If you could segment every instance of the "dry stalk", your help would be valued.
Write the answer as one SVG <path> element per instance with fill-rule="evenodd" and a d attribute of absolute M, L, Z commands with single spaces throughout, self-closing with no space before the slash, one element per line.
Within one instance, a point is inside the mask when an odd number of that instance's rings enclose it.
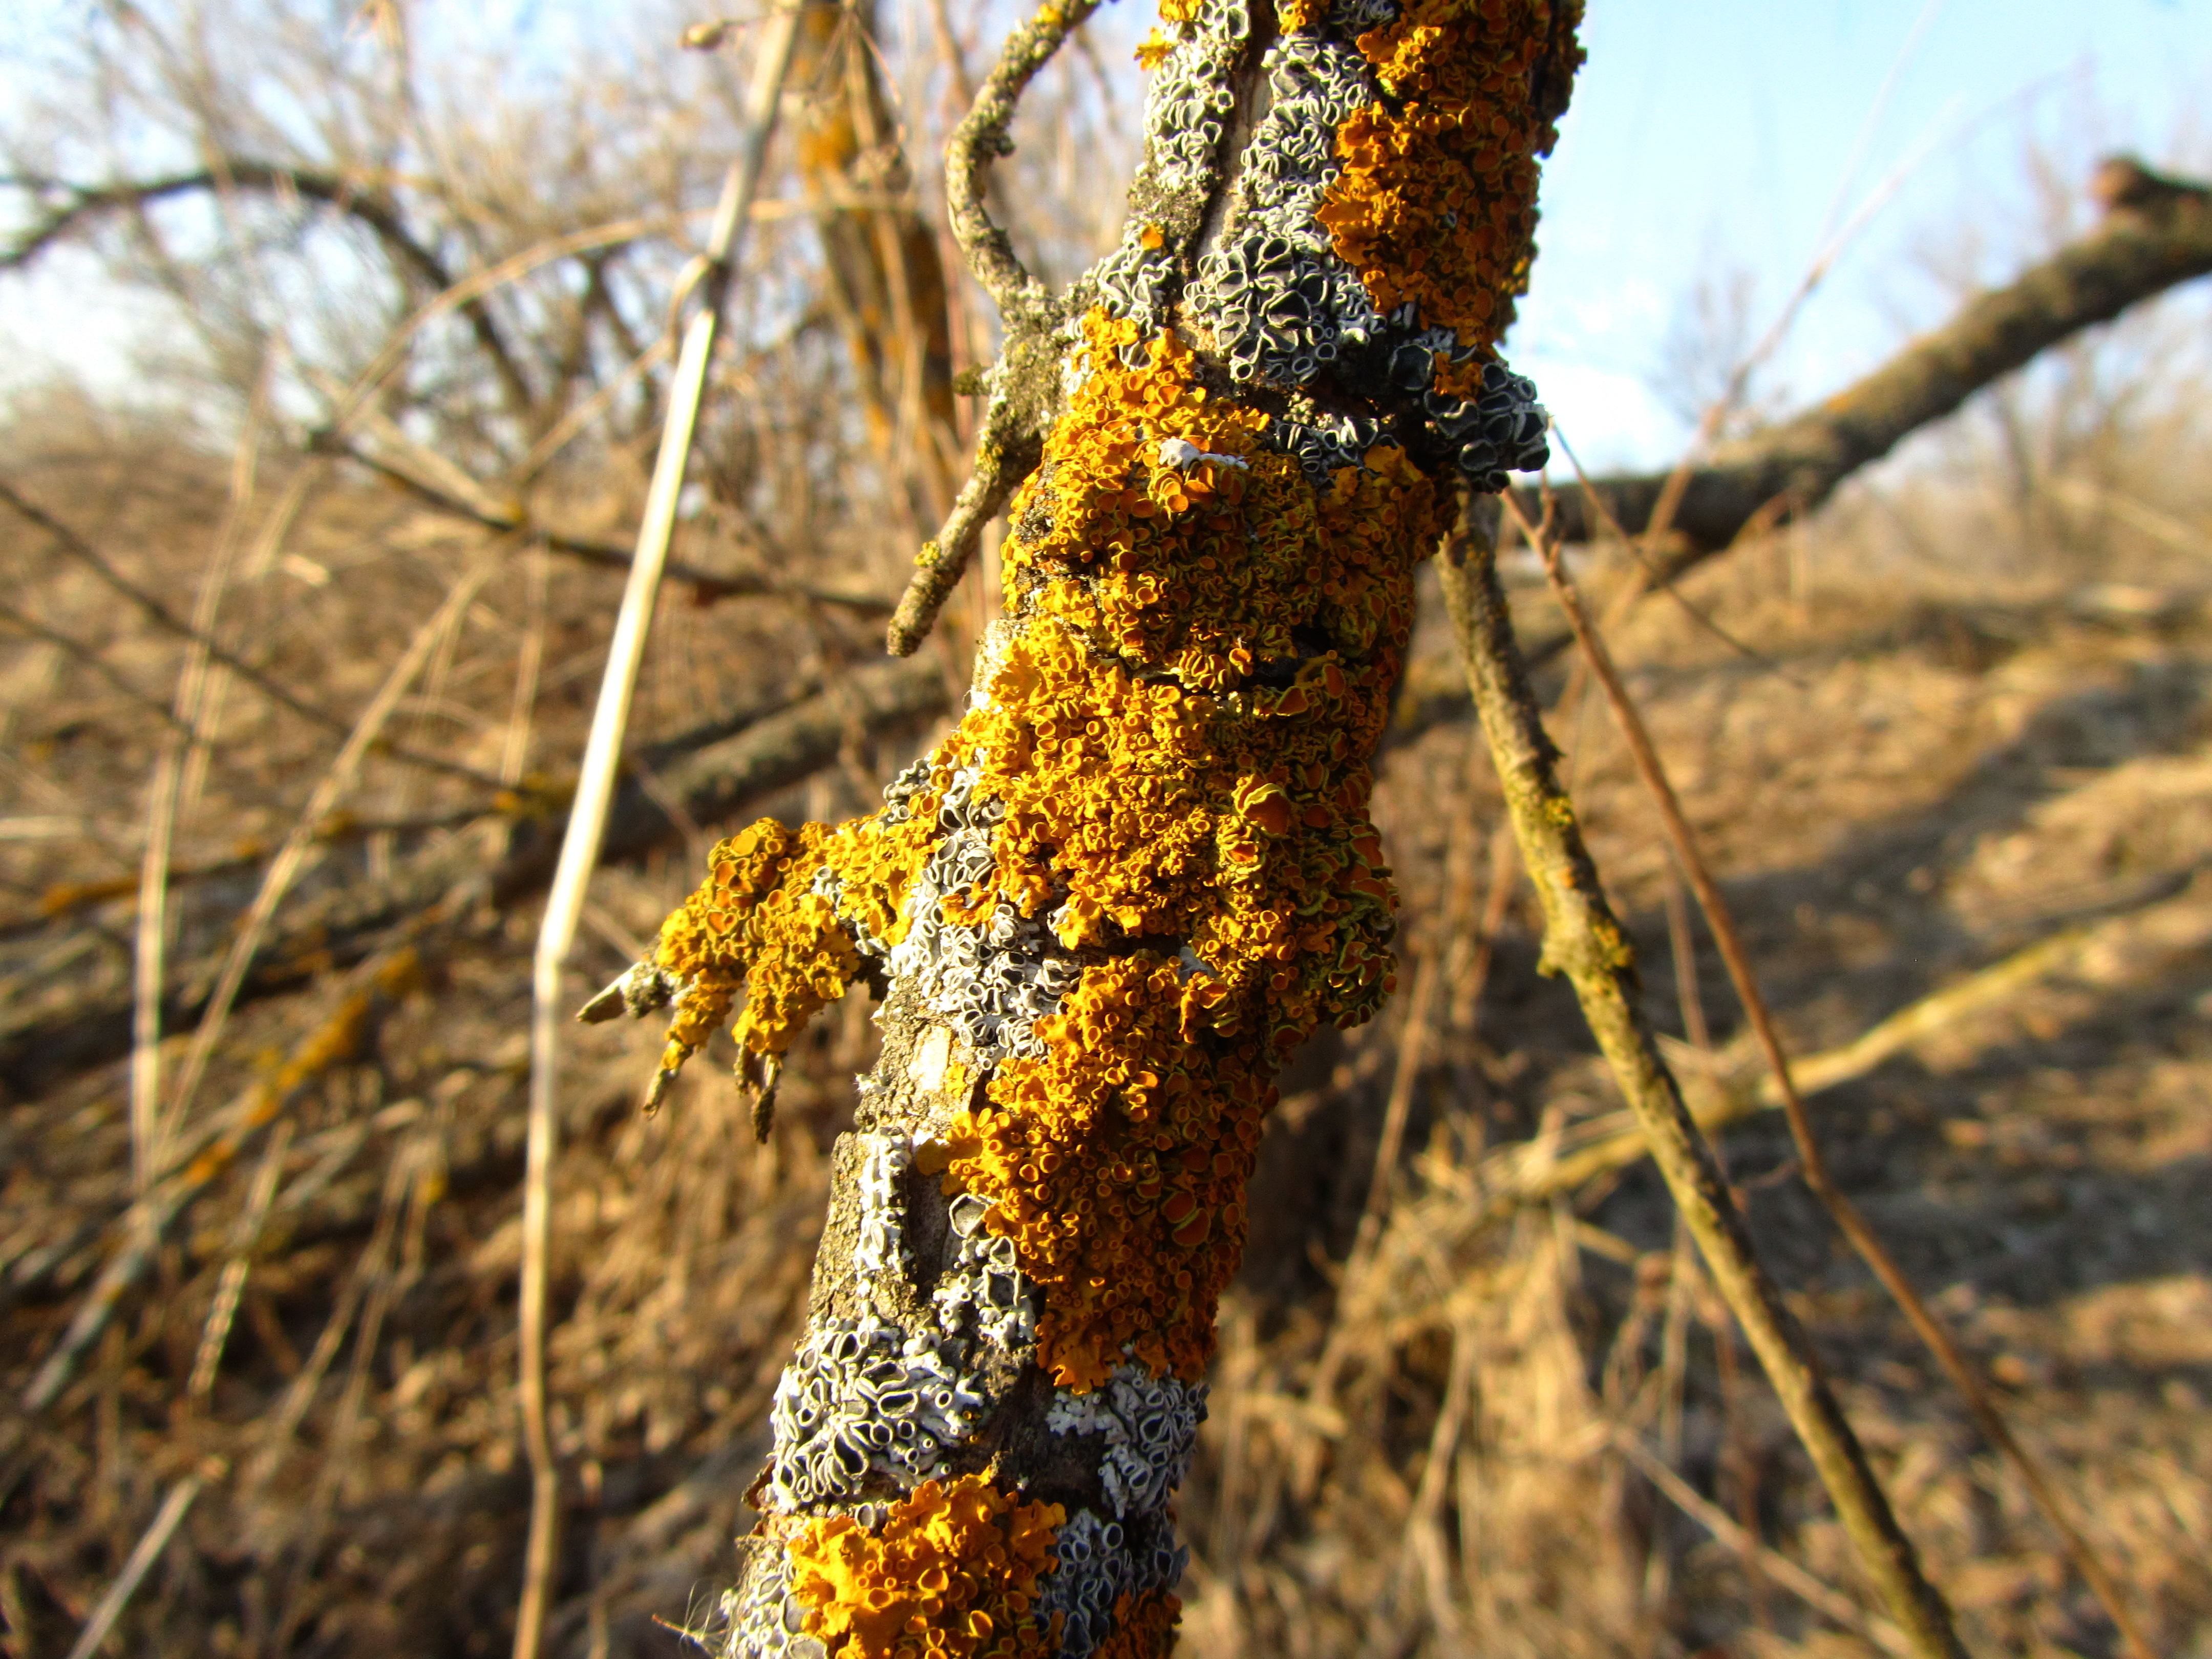
<path fill-rule="evenodd" d="M 1829 1168 L 1733 914 L 1698 844 L 1647 729 L 1603 640 L 1583 612 L 1578 592 L 1559 558 L 1557 545 L 1522 520 L 1523 530 L 1543 558 L 1554 592 L 1628 745 L 1639 775 L 1658 809 L 1670 843 L 1695 895 L 1778 1089 L 1805 1182 L 1905 1314 L 1917 1334 L 1954 1382 L 1984 1437 L 2014 1464 L 2038 1508 L 2059 1535 L 2068 1555 L 2112 1620 L 2135 1659 L 2156 1659 L 2127 1607 L 2118 1585 L 2075 1525 L 2040 1466 L 2014 1433 L 1974 1369 Z M 1518 518 L 1520 505 L 1509 501 L 1509 507 Z"/>
<path fill-rule="evenodd" d="M 1441 581 L 1475 703 L 1522 849 L 1547 915 L 1544 965 L 1568 975 L 1589 1023 L 1720 1291 L 1743 1326 L 1873 1582 L 1919 1656 L 1965 1659 L 1947 1607 L 1925 1575 L 1824 1375 L 1808 1340 L 1754 1253 L 1741 1214 L 1638 1007 L 1632 948 L 1612 913 L 1557 773 L 1554 751 L 1528 684 L 1495 565 L 1495 518 L 1478 507 L 1466 514 L 1439 559 Z"/>
<path fill-rule="evenodd" d="M 107 1637 L 146 1574 L 158 1560 L 205 1484 L 203 1474 L 196 1473 L 179 1480 L 170 1490 L 154 1518 L 125 1562 L 124 1569 L 94 1608 L 70 1650 L 67 1659 L 92 1659 Z"/>
<path fill-rule="evenodd" d="M 157 759 L 148 807 L 148 830 L 141 864 L 134 959 L 133 1047 L 130 1078 L 134 1188 L 142 1197 L 161 1171 L 164 1151 L 160 1106 L 161 1006 L 168 919 L 168 873 L 182 789 L 187 775 L 204 770 L 211 742 L 204 719 L 222 689 L 210 684 L 210 645 L 253 493 L 255 471 L 267 408 L 270 372 L 264 365 L 235 452 L 226 513 L 216 533 L 190 622 L 193 632 L 173 701 L 178 726 L 167 736 Z"/>
<path fill-rule="evenodd" d="M 422 624 L 360 716 L 295 818 L 293 827 L 264 872 L 258 890 L 240 921 L 180 1069 L 168 1115 L 173 1123 L 182 1123 L 242 985 L 279 905 L 305 866 L 324 822 L 351 788 L 361 765 L 416 678 L 449 632 L 461 625 L 471 603 L 495 566 L 501 550 L 496 546 L 486 548 L 457 578 L 440 605 Z"/>
<path fill-rule="evenodd" d="M 532 1474 L 532 1510 L 514 1649 L 515 1659 L 538 1659 L 550 1606 L 558 1545 L 559 1478 L 548 1419 L 545 1370 L 551 1222 L 550 1178 L 556 1147 L 557 1067 L 563 972 L 605 835 L 631 702 L 673 531 L 675 516 L 732 268 L 739 255 L 800 27 L 801 9 L 793 4 L 778 10 L 763 39 L 747 99 L 745 131 L 726 176 L 698 283 L 701 301 L 684 331 L 656 463 L 554 878 L 549 890 L 533 963 L 530 1089 L 520 1308 L 520 1384 L 525 1443 Z"/>

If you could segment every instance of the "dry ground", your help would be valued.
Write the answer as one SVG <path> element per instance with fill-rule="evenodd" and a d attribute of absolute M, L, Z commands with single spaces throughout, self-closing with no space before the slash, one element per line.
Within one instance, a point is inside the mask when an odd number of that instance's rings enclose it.
<path fill-rule="evenodd" d="M 2069 927 L 2086 931 L 2059 970 L 1917 1039 L 1816 1099 L 1842 1176 L 1999 1384 L 2166 1654 L 2212 1656 L 2212 606 L 2202 558 L 2044 568 L 2033 577 L 1932 568 L 1864 494 L 1814 530 L 1739 554 L 1690 586 L 1753 655 L 1651 600 L 1619 630 L 1661 743 L 1801 1053 L 1833 1050 L 1897 1012 Z M 1647 1170 L 1523 1202 L 1617 1108 L 1569 997 L 1536 971 L 1535 916 L 1497 834 L 1494 794 L 1426 635 L 1377 799 L 1407 900 L 1401 994 L 1382 1022 L 1301 1059 L 1267 1151 L 1246 1278 L 1224 1311 L 1224 1340 L 1200 1462 L 1182 1504 L 1193 1547 L 1184 1650 L 1244 1655 L 1881 1652 L 1845 1547 L 1748 1357 L 1679 1244 L 1662 1191 Z M 62 1654 L 173 1481 L 211 1478 L 128 1613 L 111 1651 L 270 1654 L 504 1653 L 526 1509 L 512 1377 L 527 957 L 534 911 L 484 915 L 295 1111 L 211 1393 L 188 1401 L 186 1382 L 262 1155 L 257 1144 L 181 1227 L 46 1414 L 12 1405 L 0 1464 L 0 1623 L 14 1659 Z M 802 1302 L 828 1165 L 872 1030 L 862 1006 L 831 1011 L 785 1091 L 774 1140 L 756 1149 L 726 1080 L 689 1073 L 651 1120 L 635 1102 L 650 1037 L 620 1029 L 575 1033 L 557 1184 L 556 1431 L 569 1477 L 562 1655 L 662 1654 L 728 1562 L 765 1408 Z M 1724 1153 L 1767 1255 L 1814 1331 L 1933 1573 L 1978 1653 L 2101 1655 L 2116 1650 L 2016 1480 L 1792 1176 L 1787 1139 L 1771 1114 L 1727 1134 Z M 56 885 L 134 871 L 140 793 L 159 732 L 111 687 L 47 647 L 0 645 L 11 1007 L 95 958 L 122 973 L 128 900 L 39 921 Z M 129 1199 L 124 1071 L 94 1071 L 0 1107 L 0 1370 L 11 1403 L 87 1294 Z M 1549 677 L 1595 850 L 1643 949 L 1654 1014 L 1709 1096 L 1747 1086 L 1735 1012 L 1701 928 L 1671 932 L 1657 824 L 1600 706 L 1564 666 Z M 299 546 L 335 580 L 270 589 L 292 608 L 328 606 L 289 670 L 331 706 L 351 706 L 433 599 L 451 554 L 374 500 L 330 502 Z M 757 607 L 676 614 L 647 735 L 766 692 L 794 664 L 831 675 L 859 634 Z M 446 718 L 473 732 L 472 764 L 503 754 L 527 584 L 506 576 L 406 731 Z M 219 1123 L 338 1004 L 342 985 L 241 1010 L 184 1133 Z M 694 848 L 605 872 L 579 979 L 615 970 L 689 882 Z M 224 836 L 281 836 L 313 735 L 270 720 L 251 769 L 225 763 L 207 787 Z M 9 526 L 9 584 L 100 638 L 157 698 L 163 662 L 35 538 Z M 380 760 L 355 808 L 394 832 L 332 846 L 317 880 L 453 831 L 430 820 L 466 795 Z M 546 648 L 532 764 L 556 768 L 580 726 L 578 645 Z M 857 746 L 838 769 L 769 805 L 786 816 L 854 811 L 906 744 Z M 1362 1274 L 1341 1283 L 1394 1089 L 1406 1113 L 1386 1224 Z M 1747 1559 L 1665 1496 L 1623 1448 L 1679 1472 L 1782 1559 Z M 196 567 L 156 525 L 97 525 L 187 605 Z M 583 626 L 609 583 L 556 570 L 548 629 Z M 1923 538 L 1986 533 L 1941 501 L 1909 506 Z M 347 581 L 396 583 L 405 608 L 336 605 Z M 1826 1618 L 1791 1588 L 1790 1563 L 1844 1599 Z M 220 488 L 197 485 L 199 523 L 220 512 Z M 202 884 L 190 916 L 213 915 L 220 882 Z M 1522 596 L 1532 630 L 1549 625 L 1540 595 Z"/>

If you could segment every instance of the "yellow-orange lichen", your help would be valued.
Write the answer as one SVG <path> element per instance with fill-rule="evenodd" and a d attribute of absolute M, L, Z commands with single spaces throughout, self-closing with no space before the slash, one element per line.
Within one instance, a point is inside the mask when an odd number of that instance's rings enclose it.
<path fill-rule="evenodd" d="M 817 1011 L 842 994 L 861 969 L 848 924 L 890 944 L 902 935 L 902 906 L 908 889 L 927 854 L 936 797 L 927 796 L 909 818 L 888 811 L 835 829 L 814 823 L 793 830 L 768 818 L 717 844 L 710 855 L 708 878 L 662 926 L 654 963 L 682 982 L 662 1061 L 664 1075 L 679 1069 L 728 1016 L 742 988 L 746 1005 L 732 1030 L 742 1048 L 754 1055 L 780 1057 Z M 814 890 L 824 870 L 839 878 L 836 899 Z"/>
<path fill-rule="evenodd" d="M 1532 88 L 1531 70 L 1551 35 L 1555 0 L 1403 0 L 1397 18 L 1360 36 L 1358 45 L 1391 101 L 1362 106 L 1339 128 L 1336 149 L 1343 165 L 1316 217 L 1332 233 L 1336 252 L 1360 274 L 1376 307 L 1384 312 L 1413 300 L 1427 325 L 1455 328 L 1462 344 L 1492 347 L 1510 325 L 1515 295 L 1525 291 L 1535 222 L 1536 156 L 1547 147 L 1550 127 Z"/>
<path fill-rule="evenodd" d="M 1005 1064 L 988 1088 L 989 1106 L 957 1115 L 949 1137 L 951 1186 L 994 1198 L 988 1225 L 1015 1242 L 1024 1268 L 1044 1292 L 1038 1357 L 1061 1386 L 1089 1390 L 1105 1382 L 1127 1351 L 1156 1373 L 1200 1381 L 1212 1351 L 1215 1304 L 1240 1255 L 1245 1231 L 1244 1194 L 1273 1092 L 1257 1044 L 1209 1041 L 1206 979 L 1182 980 L 1173 959 L 1142 952 L 1089 969 L 1060 1013 L 1038 1023 L 1046 1056 Z"/>
<path fill-rule="evenodd" d="M 1153 1659 L 1172 1646 L 1182 1607 L 1178 1597 L 1164 1590 L 1152 1590 L 1135 1595 L 1124 1594 L 1117 1599 L 1113 1631 L 1093 1652 L 1092 1659 Z"/>
<path fill-rule="evenodd" d="M 1188 958 L 1144 948 L 1086 971 L 1059 1016 L 1038 1023 L 1046 1055 L 1002 1065 L 981 1107 L 954 1120 L 948 1186 L 989 1199 L 986 1226 L 1008 1238 L 1044 1294 L 1039 1358 L 1065 1387 L 1095 1388 L 1129 1352 L 1157 1371 L 1197 1380 L 1212 1353 L 1214 1309 L 1244 1240 L 1243 1194 L 1279 1058 L 1327 1019 L 1349 1024 L 1370 1014 L 1391 985 L 1389 876 L 1367 813 L 1368 768 L 1412 618 L 1412 571 L 1444 529 L 1441 494 L 1394 447 L 1379 448 L 1318 495 L 1292 459 L 1261 447 L 1266 417 L 1208 396 L 1185 345 L 1163 334 L 1135 369 L 1122 361 L 1135 326 L 1095 312 L 1085 321 L 1088 373 L 1014 506 L 1006 556 L 1009 610 L 1026 619 L 945 754 L 981 768 L 980 791 L 1005 804 L 994 841 L 999 894 L 1032 915 L 1046 905 L 1068 947 L 1163 938 L 1188 943 Z"/>
<path fill-rule="evenodd" d="M 880 1529 L 871 1533 L 848 1515 L 809 1520 L 787 1537 L 793 1596 L 805 1608 L 805 1628 L 836 1659 L 1039 1659 L 1053 1651 L 1055 1632 L 1042 1626 L 1034 1613 L 1039 1577 L 1056 1568 L 1052 1543 L 1066 1514 L 1059 1504 L 1019 1502 L 977 1474 L 947 1481 L 925 1480 L 909 1497 L 890 1505 Z"/>

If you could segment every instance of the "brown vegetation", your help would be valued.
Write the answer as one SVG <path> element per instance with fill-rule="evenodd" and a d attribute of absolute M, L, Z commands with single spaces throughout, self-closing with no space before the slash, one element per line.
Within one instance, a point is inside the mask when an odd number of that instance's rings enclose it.
<path fill-rule="evenodd" d="M 64 1653 L 164 1514 L 175 1531 L 123 1610 L 112 1651 L 501 1652 L 512 1628 L 529 1486 L 514 1402 L 528 947 L 655 431 L 668 299 L 735 120 L 743 69 L 663 51 L 676 18 L 614 79 L 442 99 L 404 33 L 318 32 L 298 15 L 238 9 L 196 37 L 131 22 L 81 66 L 111 100 L 56 116 L 50 155 L 16 155 L 52 226 L 143 289 L 179 296 L 198 340 L 162 414 L 102 406 L 64 387 L 19 402 L 0 438 L 0 1625 L 14 1656 Z M 2079 343 L 2066 374 L 1971 408 L 1910 464 L 1847 488 L 1818 518 L 1734 524 L 1731 556 L 1614 615 L 1614 646 L 1799 1058 L 1838 1179 L 1994 1381 L 2162 1652 L 2212 1632 L 2212 455 L 2199 385 Z M 1564 987 L 1539 973 L 1539 923 L 1432 589 L 1376 810 L 1405 895 L 1404 995 L 1376 1024 L 1301 1060 L 1266 1145 L 1200 1462 L 1181 1506 L 1195 1560 L 1184 1589 L 1188 1650 L 1299 1654 L 1887 1651 L 1894 1644 L 1773 1399 L 1638 1158 Z M 864 42 L 855 25 L 817 41 L 797 153 L 782 149 L 635 723 L 633 764 L 578 951 L 580 994 L 612 975 L 687 888 L 706 842 L 731 820 L 863 811 L 952 699 L 982 601 L 957 593 L 911 663 L 881 662 L 880 634 L 966 423 L 949 374 L 988 356 L 987 305 L 956 284 L 941 337 L 910 322 L 933 259 L 951 269 L 926 166 L 993 33 Z M 712 1075 L 686 1078 L 657 1116 L 634 1109 L 653 1042 L 625 1028 L 574 1037 L 556 1170 L 553 1428 L 568 1512 L 551 1650 L 671 1653 L 695 1595 L 726 1575 L 765 1409 L 803 1310 L 833 1139 L 873 1050 L 863 1004 L 792 1054 L 767 1145 Z M 1590 845 L 1644 964 L 1650 1016 L 1930 1575 L 1976 1653 L 2114 1651 L 2117 1640 L 1964 1409 L 1797 1181 L 1723 975 L 1690 916 L 1650 802 L 1579 673 L 1539 682 Z M 1048 133 L 1112 147 L 1093 48 L 1069 49 L 1030 92 L 995 203 L 1034 264 L 1066 274 L 1097 228 L 1055 183 Z M 133 1111 L 133 963 L 153 778 L 173 769 L 158 1109 Z M 289 838 L 297 868 L 181 1098 L 236 930 Z M 156 117 L 192 165 L 88 171 L 100 119 Z M 318 786 L 412 643 L 418 668 L 331 805 L 302 823 Z M 255 116 L 258 77 L 328 89 L 308 131 Z M 389 333 L 447 292 L 380 391 L 358 386 Z M 1601 538 L 1584 579 L 1601 596 L 1644 568 Z M 186 630 L 212 638 L 196 702 L 179 705 Z M 1528 637 L 1557 631 L 1534 584 L 1513 590 Z M 456 302 L 450 284 L 571 249 Z"/>

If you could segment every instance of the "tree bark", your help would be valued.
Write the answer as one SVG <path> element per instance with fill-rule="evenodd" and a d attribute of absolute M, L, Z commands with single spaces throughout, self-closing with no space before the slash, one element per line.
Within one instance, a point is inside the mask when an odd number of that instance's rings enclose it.
<path fill-rule="evenodd" d="M 1528 268 L 1536 172 L 1577 63 L 1576 5 L 1518 0 L 1474 9 L 1442 0 L 1169 0 L 1152 42 L 1146 147 L 1121 245 L 1064 298 L 1043 294 L 988 219 L 979 181 L 1021 88 L 1090 7 L 1049 7 L 1012 40 L 963 133 L 956 228 L 1012 315 L 994 406 L 1035 411 L 1041 459 L 1012 495 L 1004 620 L 985 639 L 963 720 L 868 817 L 837 827 L 761 823 L 716 848 L 707 882 L 665 926 L 656 951 L 589 1005 L 586 1018 L 674 1007 L 654 1095 L 725 1022 L 763 1122 L 782 1054 L 815 1012 L 860 983 L 882 993 L 883 1054 L 839 1147 L 806 1332 L 775 1395 L 773 1451 L 717 1644 L 726 1655 L 1164 1654 L 1178 1614 L 1172 1498 L 1195 1444 L 1218 1299 L 1243 1250 L 1244 1192 L 1280 1060 L 1320 1026 L 1368 1018 L 1391 988 L 1394 895 L 1366 806 L 1374 753 L 1412 628 L 1413 568 L 1448 530 L 1460 480 L 1490 491 L 1542 459 L 1542 412 L 1494 352 Z"/>

